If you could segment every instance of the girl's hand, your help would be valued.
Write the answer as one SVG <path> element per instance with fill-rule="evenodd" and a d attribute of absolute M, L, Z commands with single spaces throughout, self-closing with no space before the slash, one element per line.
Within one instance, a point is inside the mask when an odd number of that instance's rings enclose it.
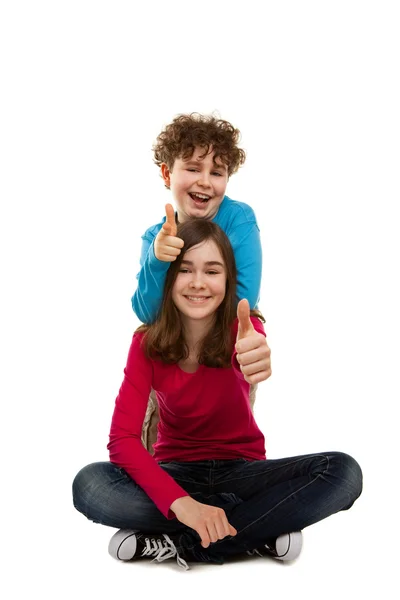
<path fill-rule="evenodd" d="M 175 261 L 177 256 L 179 255 L 184 244 L 182 239 L 176 236 L 177 229 L 174 210 L 171 204 L 167 204 L 165 207 L 166 211 L 166 220 L 156 237 L 154 244 L 154 252 L 157 259 L 164 262 L 170 262 Z"/>
<path fill-rule="evenodd" d="M 199 535 L 201 539 L 201 545 L 206 549 L 211 543 L 228 536 L 235 536 L 237 533 L 236 529 L 229 524 L 224 510 L 220 508 L 203 504 L 198 502 L 189 496 L 185 496 L 176 500 L 172 503 L 170 508 L 175 514 L 179 521 L 195 530 Z"/>
<path fill-rule="evenodd" d="M 255 384 L 267 379 L 271 374 L 270 350 L 267 344 L 265 336 L 260 333 L 256 332 L 250 319 L 250 309 L 248 301 L 244 299 L 238 303 L 237 312 L 239 323 L 237 338 L 235 347 L 237 354 L 236 358 L 246 381 L 251 384 Z"/>

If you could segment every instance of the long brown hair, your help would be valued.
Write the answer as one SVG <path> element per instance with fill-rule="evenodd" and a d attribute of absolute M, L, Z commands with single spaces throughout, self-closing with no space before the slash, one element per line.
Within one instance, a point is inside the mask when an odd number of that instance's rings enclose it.
<path fill-rule="evenodd" d="M 222 256 L 226 273 L 226 284 L 225 297 L 216 311 L 215 322 L 204 338 L 200 347 L 198 358 L 199 363 L 212 367 L 230 367 L 232 348 L 232 324 L 235 318 L 237 302 L 236 293 L 236 282 L 237 276 L 234 255 L 229 239 L 219 226 L 211 221 L 196 218 L 179 225 L 177 234 L 184 242 L 184 246 L 176 261 L 172 262 L 168 270 L 160 313 L 156 321 L 151 325 L 141 325 L 136 332 L 145 332 L 143 343 L 146 355 L 152 358 L 158 358 L 167 363 L 176 363 L 188 357 L 189 350 L 185 341 L 184 332 L 180 314 L 172 299 L 172 289 L 180 269 L 185 253 L 191 248 L 208 240 L 214 241 Z"/>

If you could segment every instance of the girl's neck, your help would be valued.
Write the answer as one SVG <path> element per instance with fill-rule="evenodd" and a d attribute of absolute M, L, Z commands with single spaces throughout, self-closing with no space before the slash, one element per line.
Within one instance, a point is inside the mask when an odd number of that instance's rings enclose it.
<path fill-rule="evenodd" d="M 185 341 L 189 350 L 189 355 L 197 357 L 200 344 L 211 328 L 215 320 L 214 315 L 212 315 L 207 319 L 198 320 L 192 319 L 186 319 L 182 314 L 182 321 L 184 332 Z"/>

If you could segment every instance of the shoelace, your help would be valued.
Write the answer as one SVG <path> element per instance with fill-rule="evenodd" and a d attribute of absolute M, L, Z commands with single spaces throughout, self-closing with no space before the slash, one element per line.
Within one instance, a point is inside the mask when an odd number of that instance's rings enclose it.
<path fill-rule="evenodd" d="M 163 534 L 164 540 L 151 538 L 145 538 L 146 547 L 142 552 L 141 556 L 154 557 L 152 561 L 162 562 L 170 558 L 176 557 L 178 566 L 185 570 L 189 570 L 189 567 L 185 560 L 180 557 L 174 544 L 167 534 Z"/>
<path fill-rule="evenodd" d="M 257 549 L 252 549 L 254 550 L 249 550 L 245 552 L 250 556 L 254 556 L 257 555 L 263 557 L 263 554 Z M 276 553 L 273 548 L 272 548 L 267 544 L 265 544 L 264 547 L 272 556 L 276 555 Z"/>
<path fill-rule="evenodd" d="M 246 552 L 249 556 L 253 556 L 257 555 L 262 557 L 263 556 L 257 549 L 253 549 L 255 550 L 247 551 Z"/>

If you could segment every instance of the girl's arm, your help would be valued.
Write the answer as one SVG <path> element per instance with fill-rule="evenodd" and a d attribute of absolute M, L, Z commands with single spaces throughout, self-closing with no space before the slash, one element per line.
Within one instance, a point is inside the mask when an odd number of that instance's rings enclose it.
<path fill-rule="evenodd" d="M 170 509 L 171 504 L 178 498 L 188 496 L 187 492 L 176 483 L 172 477 L 165 472 L 143 446 L 141 440 L 141 433 L 153 376 L 152 362 L 145 355 L 141 347 L 142 334 L 135 334 L 133 338 L 124 372 L 125 376 L 117 397 L 111 425 L 108 448 L 111 462 L 124 469 L 154 502 L 159 509 L 167 518 L 172 519 L 175 515 Z"/>

